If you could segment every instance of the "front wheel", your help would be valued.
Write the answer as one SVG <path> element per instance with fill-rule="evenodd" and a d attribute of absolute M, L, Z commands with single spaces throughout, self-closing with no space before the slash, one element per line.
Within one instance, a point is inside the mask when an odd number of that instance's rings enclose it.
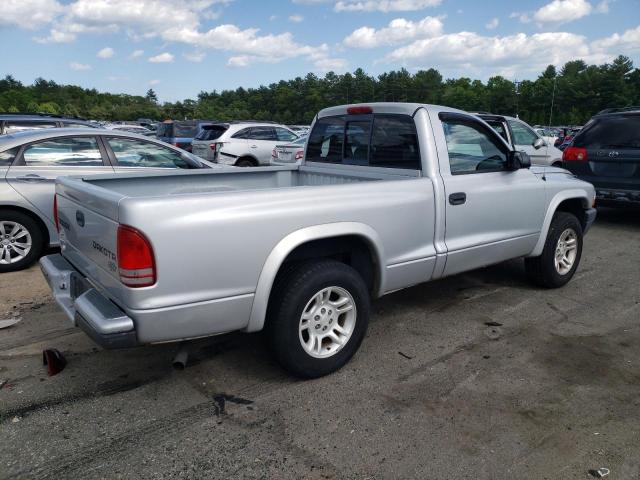
<path fill-rule="evenodd" d="M 36 222 L 30 217 L 20 212 L 12 211 L 2 211 L 0 214 L 0 273 L 22 270 L 28 267 L 38 259 L 44 247 L 44 241 L 42 232 Z"/>
<path fill-rule="evenodd" d="M 300 264 L 288 269 L 277 281 L 270 304 L 266 328 L 268 342 L 277 361 L 287 370 L 297 376 L 307 378 L 316 378 L 336 371 L 348 362 L 358 349 L 366 333 L 369 317 L 369 295 L 366 285 L 357 271 L 345 264 L 330 259 L 316 262 Z"/>
<path fill-rule="evenodd" d="M 546 288 L 558 288 L 569 282 L 575 273 L 581 258 L 583 243 L 583 234 L 581 224 L 573 214 L 566 212 L 558 211 L 554 215 L 550 225 L 543 251 L 541 256 L 525 259 L 525 266 L 528 277 L 535 283 Z"/>

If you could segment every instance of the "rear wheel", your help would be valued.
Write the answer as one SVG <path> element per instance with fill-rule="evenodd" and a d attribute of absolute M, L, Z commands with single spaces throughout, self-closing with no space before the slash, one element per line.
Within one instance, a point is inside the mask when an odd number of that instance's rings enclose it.
<path fill-rule="evenodd" d="M 0 211 L 0 273 L 21 270 L 28 267 L 38 259 L 44 247 L 44 240 L 42 232 L 37 223 L 30 217 L 20 212 L 12 211 Z"/>
<path fill-rule="evenodd" d="M 369 296 L 366 285 L 358 272 L 349 266 L 333 260 L 324 260 L 316 262 L 300 264 L 288 269 L 277 281 L 271 301 L 267 320 L 266 333 L 270 347 L 276 359 L 286 370 L 299 377 L 314 378 L 336 371 L 348 362 L 358 349 L 366 333 L 369 316 Z"/>
<path fill-rule="evenodd" d="M 251 167 L 256 166 L 255 162 L 248 158 L 240 158 L 236 163 L 235 165 L 239 167 Z"/>
<path fill-rule="evenodd" d="M 557 211 L 553 217 L 542 254 L 538 257 L 524 259 L 527 275 L 534 283 L 547 288 L 558 288 L 569 282 L 575 273 L 581 259 L 583 236 L 581 224 L 573 214 L 567 212 Z"/>

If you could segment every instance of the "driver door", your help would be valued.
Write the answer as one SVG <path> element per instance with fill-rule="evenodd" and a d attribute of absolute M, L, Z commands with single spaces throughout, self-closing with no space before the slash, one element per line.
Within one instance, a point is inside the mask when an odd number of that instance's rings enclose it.
<path fill-rule="evenodd" d="M 544 182 L 533 174 L 529 169 L 507 170 L 507 161 L 510 149 L 497 133 L 470 115 L 454 113 L 440 113 L 439 117 L 443 127 L 436 137 L 441 173 L 445 188 L 445 208 L 446 224 L 445 241 L 447 249 L 447 258 L 444 275 L 449 275 L 529 254 L 536 244 L 542 224 L 545 203 Z"/>

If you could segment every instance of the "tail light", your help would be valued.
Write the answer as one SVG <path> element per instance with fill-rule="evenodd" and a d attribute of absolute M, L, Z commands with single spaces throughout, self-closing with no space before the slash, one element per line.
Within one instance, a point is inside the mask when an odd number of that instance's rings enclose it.
<path fill-rule="evenodd" d="M 579 161 L 577 162 L 587 161 L 587 150 L 584 148 L 569 146 L 563 151 L 563 161 Z"/>
<path fill-rule="evenodd" d="M 372 107 L 368 106 L 355 106 L 353 107 L 348 107 L 346 112 L 350 115 L 365 114 L 370 114 L 374 113 Z"/>
<path fill-rule="evenodd" d="M 211 143 L 209 146 L 209 147 L 212 151 L 213 152 L 215 153 L 217 149 L 217 143 Z"/>
<path fill-rule="evenodd" d="M 303 158 L 304 154 L 304 150 L 298 150 L 295 155 L 295 161 L 301 160 Z"/>
<path fill-rule="evenodd" d="M 149 286 L 155 284 L 156 280 L 156 271 L 153 250 L 149 241 L 141 232 L 131 227 L 124 225 L 119 225 L 117 233 L 117 256 L 120 280 L 123 284 L 129 287 L 136 288 Z"/>
<path fill-rule="evenodd" d="M 54 194 L 53 209 L 53 216 L 55 225 L 58 232 L 60 232 L 60 227 L 58 215 L 57 196 L 58 195 Z"/>
<path fill-rule="evenodd" d="M 272 151 L 271 157 L 274 159 L 277 159 L 278 158 L 278 154 L 277 149 L 274 148 Z"/>

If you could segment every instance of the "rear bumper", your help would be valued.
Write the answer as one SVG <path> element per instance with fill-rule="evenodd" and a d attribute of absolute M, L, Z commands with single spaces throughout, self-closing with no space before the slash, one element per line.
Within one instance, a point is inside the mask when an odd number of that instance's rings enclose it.
<path fill-rule="evenodd" d="M 139 345 L 136 332 L 134 321 L 112 302 L 98 291 L 65 259 L 59 253 L 41 258 L 40 265 L 43 274 L 51 289 L 55 300 L 73 324 L 80 328 L 99 345 L 108 349 L 133 347 Z"/>
<path fill-rule="evenodd" d="M 612 202 L 628 204 L 640 204 L 640 190 L 605 189 L 596 187 L 596 199 L 599 201 Z"/>

